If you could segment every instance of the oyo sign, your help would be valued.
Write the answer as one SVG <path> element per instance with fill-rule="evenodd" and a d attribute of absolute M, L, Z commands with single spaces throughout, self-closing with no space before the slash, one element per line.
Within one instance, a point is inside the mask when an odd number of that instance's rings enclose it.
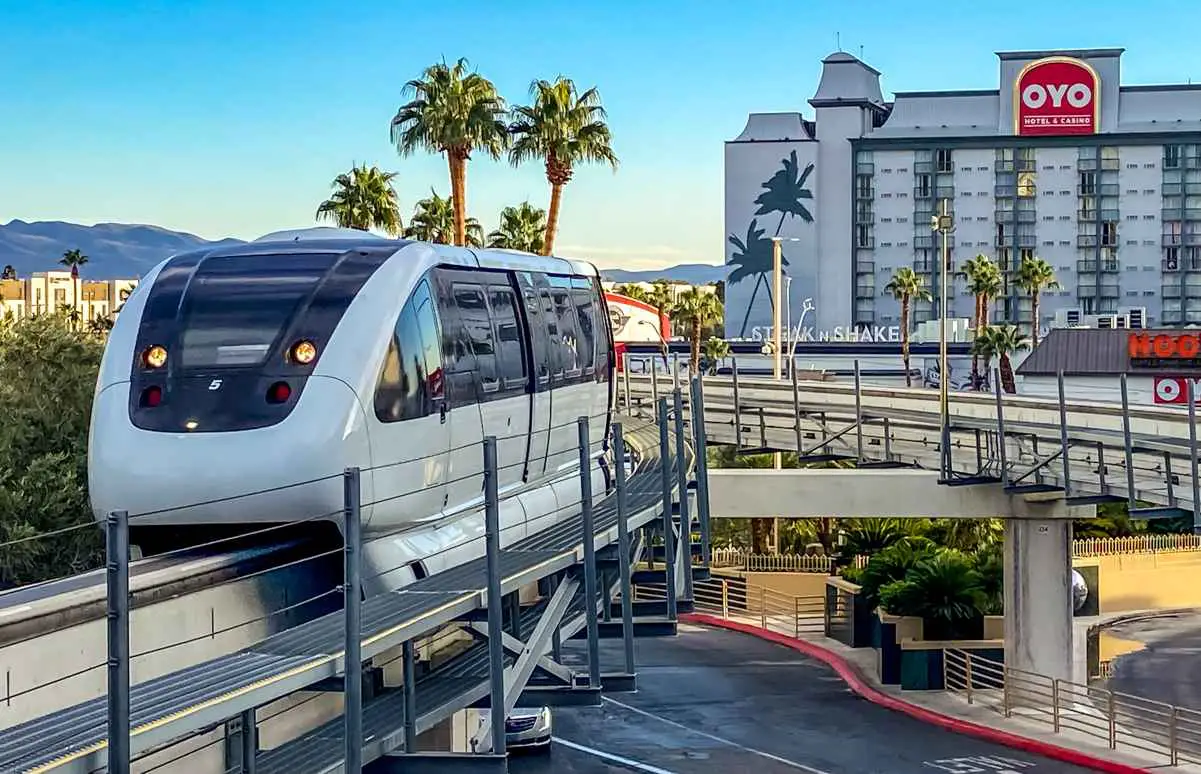
<path fill-rule="evenodd" d="M 1183 377 L 1156 377 L 1154 381 L 1154 404 L 1185 404 L 1189 403 L 1189 390 L 1191 386 L 1197 399 L 1201 399 L 1201 379 L 1195 379 Z"/>
<path fill-rule="evenodd" d="M 1015 134 L 1022 136 L 1092 134 L 1099 131 L 1100 80 L 1095 70 L 1081 60 L 1065 57 L 1049 57 L 1029 63 L 1021 70 L 1014 84 L 1014 96 Z"/>

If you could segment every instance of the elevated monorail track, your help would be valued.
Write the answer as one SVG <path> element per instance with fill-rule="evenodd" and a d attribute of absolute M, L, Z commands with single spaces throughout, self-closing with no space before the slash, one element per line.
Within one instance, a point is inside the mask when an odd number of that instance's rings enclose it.
<path fill-rule="evenodd" d="M 345 667 L 342 613 L 338 610 L 282 631 L 234 653 L 191 665 L 132 686 L 131 750 L 135 758 L 218 725 L 231 718 L 343 674 Z M 366 661 L 436 631 L 487 605 L 484 557 L 422 579 L 402 589 L 370 598 L 362 603 L 362 657 Z M 0 771 L 28 774 L 47 772 L 93 772 L 107 764 L 107 711 L 102 696 L 0 731 Z M 552 527 L 504 548 L 501 554 L 501 592 L 505 595 L 579 564 L 583 557 L 582 515 L 578 512 Z M 658 427 L 627 416 L 625 437 L 639 460 L 627 486 L 628 524 L 632 530 L 648 524 L 661 513 L 662 467 L 669 464 L 675 482 L 678 460 L 660 460 Z M 456 684 L 462 691 L 440 686 L 447 672 L 435 670 L 423 679 L 420 727 L 428 727 L 454 710 L 482 697 L 484 677 L 468 674 Z M 617 542 L 616 498 L 610 494 L 593 507 L 594 543 L 598 550 Z M 364 754 L 376 756 L 394 748 L 396 725 L 390 737 L 366 736 Z M 265 753 L 261 765 L 288 758 L 282 753 Z M 68 595 L 94 587 L 76 580 Z M 365 722 L 370 729 L 377 710 L 365 708 Z M 691 466 L 690 448 L 681 464 Z M 387 695 L 377 701 L 396 701 L 395 696 Z M 379 717 L 395 717 L 388 709 Z"/>

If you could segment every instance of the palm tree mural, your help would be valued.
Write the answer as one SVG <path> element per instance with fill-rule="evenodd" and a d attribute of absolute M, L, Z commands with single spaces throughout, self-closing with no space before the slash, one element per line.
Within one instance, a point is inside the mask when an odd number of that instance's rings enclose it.
<path fill-rule="evenodd" d="M 773 258 L 771 238 L 764 238 L 765 230 L 758 227 L 758 217 L 780 214 L 773 236 L 779 236 L 785 221 L 789 216 L 799 218 L 805 223 L 812 223 L 814 218 L 805 202 L 814 200 L 813 193 L 805 186 L 815 167 L 811 162 L 801 170 L 795 149 L 781 161 L 781 167 L 761 186 L 764 190 L 753 202 L 758 205 L 747 231 L 745 241 L 736 235 L 729 235 L 728 240 L 738 251 L 729 261 L 737 267 L 729 274 L 729 282 L 734 285 L 751 276 L 755 276 L 755 283 L 739 335 L 745 337 L 747 321 L 761 285 L 774 305 L 767 275 L 772 271 Z M 782 257 L 782 265 L 788 266 L 787 257 Z"/>

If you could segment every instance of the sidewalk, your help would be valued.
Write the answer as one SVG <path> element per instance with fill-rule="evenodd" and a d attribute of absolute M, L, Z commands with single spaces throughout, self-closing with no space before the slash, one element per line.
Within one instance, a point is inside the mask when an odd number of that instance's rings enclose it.
<path fill-rule="evenodd" d="M 1158 755 L 1125 749 L 1109 750 L 1106 741 L 1067 728 L 1056 734 L 1050 724 L 1016 714 L 1009 718 L 984 703 L 969 704 L 962 696 L 942 691 L 903 691 L 897 686 L 884 686 L 876 676 L 875 651 L 869 648 L 854 649 L 824 637 L 803 635 L 800 639 L 771 629 L 763 629 L 757 616 L 733 616 L 726 620 L 717 615 L 697 613 L 679 616 L 681 621 L 740 631 L 790 647 L 826 663 L 846 681 L 851 690 L 869 701 L 952 731 L 1097 771 L 1124 774 L 1152 771 L 1165 773 L 1201 774 L 1201 766 L 1186 764 L 1171 766 L 1167 754 Z"/>

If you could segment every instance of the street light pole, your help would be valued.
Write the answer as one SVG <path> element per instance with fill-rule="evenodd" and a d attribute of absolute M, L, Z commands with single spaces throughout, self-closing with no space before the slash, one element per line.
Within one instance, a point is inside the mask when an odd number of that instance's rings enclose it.
<path fill-rule="evenodd" d="M 954 227 L 953 217 L 950 211 L 948 199 L 944 198 L 940 200 L 939 214 L 931 218 L 931 229 L 941 234 L 941 266 L 939 278 L 940 292 L 939 320 L 940 324 L 939 337 L 940 412 L 940 438 L 941 476 L 945 479 L 949 477 L 951 464 L 949 444 L 949 371 L 948 344 L 946 327 L 949 292 L 949 236 Z"/>
<path fill-rule="evenodd" d="M 775 380 L 781 379 L 782 350 L 781 337 L 781 310 L 782 272 L 782 250 L 781 239 L 777 237 L 772 239 L 773 252 L 773 376 Z"/>

